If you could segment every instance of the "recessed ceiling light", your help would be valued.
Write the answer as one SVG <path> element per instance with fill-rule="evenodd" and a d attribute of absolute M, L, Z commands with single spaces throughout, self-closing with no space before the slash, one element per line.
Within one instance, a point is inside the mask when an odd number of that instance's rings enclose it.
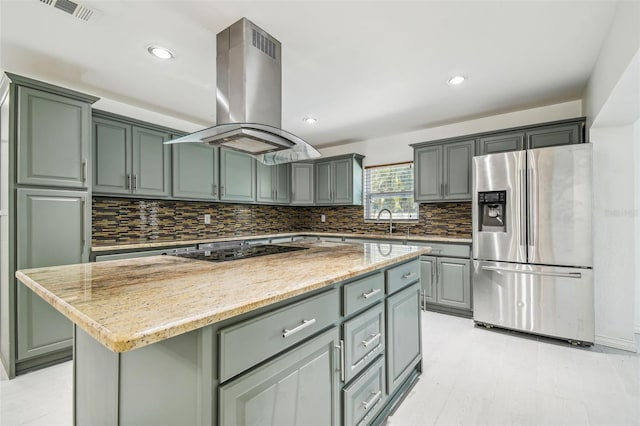
<path fill-rule="evenodd" d="M 452 77 L 446 82 L 450 85 L 458 85 L 465 81 L 466 79 L 466 77 L 459 75 Z"/>
<path fill-rule="evenodd" d="M 313 124 L 317 122 L 317 119 L 313 117 L 309 116 L 303 118 L 303 121 L 308 124 Z"/>
<path fill-rule="evenodd" d="M 149 46 L 147 50 L 152 55 L 160 59 L 166 60 L 167 59 L 172 59 L 174 56 L 172 52 L 167 49 L 163 47 L 157 46 Z"/>

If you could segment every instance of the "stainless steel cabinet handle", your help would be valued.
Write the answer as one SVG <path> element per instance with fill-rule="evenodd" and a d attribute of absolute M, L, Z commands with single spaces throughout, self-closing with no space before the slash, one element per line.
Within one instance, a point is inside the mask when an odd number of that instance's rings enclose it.
<path fill-rule="evenodd" d="M 569 278 L 581 278 L 582 274 L 579 272 L 571 272 L 567 273 L 555 272 L 543 272 L 535 271 L 517 270 L 505 268 L 485 266 L 482 266 L 481 269 L 489 271 L 500 272 L 506 272 L 531 275 L 544 276 L 562 277 Z"/>
<path fill-rule="evenodd" d="M 437 263 L 433 262 L 431 264 L 431 283 L 435 282 L 434 281 L 434 276 L 435 272 L 436 264 Z"/>
<path fill-rule="evenodd" d="M 82 182 L 85 183 L 87 182 L 88 176 L 87 178 L 88 172 L 88 164 L 86 159 L 85 158 L 82 162 Z"/>
<path fill-rule="evenodd" d="M 440 281 L 439 280 L 440 272 L 439 267 L 439 263 L 437 262 L 435 263 L 436 277 L 436 282 Z"/>
<path fill-rule="evenodd" d="M 361 295 L 365 298 L 363 299 L 367 299 L 381 292 L 381 289 L 372 289 L 368 292 Z"/>
<path fill-rule="evenodd" d="M 85 226 L 86 206 L 86 202 L 83 198 L 83 200 L 81 200 L 81 226 L 82 242 L 82 246 L 83 250 L 84 250 L 86 243 L 86 237 L 85 239 L 86 231 Z"/>
<path fill-rule="evenodd" d="M 367 347 L 376 341 L 381 337 L 381 333 L 375 333 L 377 334 L 372 334 L 370 339 L 362 341 L 362 345 L 365 347 Z"/>
<path fill-rule="evenodd" d="M 132 187 L 135 191 L 137 188 L 137 175 L 135 174 L 133 174 L 133 180 Z"/>
<path fill-rule="evenodd" d="M 221 185 L 220 188 L 220 196 L 224 196 L 225 194 L 225 189 L 224 185 Z"/>
<path fill-rule="evenodd" d="M 339 363 L 340 379 L 343 383 L 345 380 L 345 359 L 344 344 L 344 340 L 340 340 L 338 345 L 335 345 L 335 349 L 339 349 L 339 358 L 340 356 Z"/>
<path fill-rule="evenodd" d="M 371 396 L 367 401 L 362 401 L 362 403 L 364 410 L 368 410 L 371 406 L 379 400 L 382 394 L 380 390 L 376 391 L 378 392 L 373 393 L 372 391 Z"/>
<path fill-rule="evenodd" d="M 125 189 L 130 189 L 131 187 L 131 176 L 130 174 L 126 174 L 125 177 Z"/>
<path fill-rule="evenodd" d="M 296 333 L 301 331 L 306 328 L 312 325 L 316 322 L 316 318 L 313 318 L 309 320 L 303 320 L 301 324 L 296 327 L 292 329 L 283 329 L 283 338 L 286 338 Z"/>
<path fill-rule="evenodd" d="M 443 193 L 443 189 L 444 185 L 442 182 L 440 185 L 440 190 L 438 195 L 441 195 L 442 197 Z"/>
<path fill-rule="evenodd" d="M 217 196 L 218 195 L 217 192 L 218 192 L 217 188 L 217 184 L 213 184 L 212 187 L 212 194 L 213 196 Z"/>
<path fill-rule="evenodd" d="M 402 279 L 412 279 L 417 277 L 417 274 L 413 272 L 409 273 L 407 273 L 403 275 L 402 274 Z"/>

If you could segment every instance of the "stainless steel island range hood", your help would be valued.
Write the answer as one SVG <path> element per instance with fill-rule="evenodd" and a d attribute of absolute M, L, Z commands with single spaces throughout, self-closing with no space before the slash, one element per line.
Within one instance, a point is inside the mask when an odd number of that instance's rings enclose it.
<path fill-rule="evenodd" d="M 218 146 L 225 146 L 251 155 L 264 164 L 277 164 L 319 157 L 321 153 L 298 137 L 281 129 L 281 44 L 267 33 L 245 18 L 238 21 L 217 35 L 217 95 L 216 99 L 217 125 L 168 142 L 169 144 L 176 143 L 198 142 Z"/>

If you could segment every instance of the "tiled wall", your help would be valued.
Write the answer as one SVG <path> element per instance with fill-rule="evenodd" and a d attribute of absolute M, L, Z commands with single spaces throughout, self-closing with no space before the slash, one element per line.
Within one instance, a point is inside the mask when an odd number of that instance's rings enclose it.
<path fill-rule="evenodd" d="M 151 241 L 196 239 L 207 238 L 245 236 L 301 231 L 330 232 L 382 233 L 389 229 L 386 223 L 368 223 L 363 221 L 363 206 L 315 207 L 293 207 L 159 200 L 142 200 L 119 198 L 93 197 L 92 241 L 94 245 L 117 243 L 130 243 Z M 459 237 L 471 238 L 471 203 L 444 203 L 440 204 L 424 204 L 420 206 L 419 223 L 398 224 L 398 232 L 405 232 L 408 227 L 411 235 Z M 211 214 L 211 225 L 204 225 L 204 214 Z M 320 214 L 325 214 L 326 222 L 320 222 Z"/>

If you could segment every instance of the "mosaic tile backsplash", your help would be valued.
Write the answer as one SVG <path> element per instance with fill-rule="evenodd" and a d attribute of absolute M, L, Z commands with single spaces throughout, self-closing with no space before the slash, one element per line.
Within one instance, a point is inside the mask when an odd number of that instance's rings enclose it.
<path fill-rule="evenodd" d="M 98 245 L 155 241 L 165 241 L 244 236 L 302 231 L 327 232 L 382 233 L 389 229 L 386 223 L 373 223 L 363 221 L 363 206 L 307 207 L 275 206 L 160 200 L 143 200 L 119 198 L 94 197 L 92 207 L 92 244 Z M 408 227 L 411 235 L 471 238 L 471 203 L 421 204 L 418 224 L 397 224 L 398 232 L 405 232 Z M 211 224 L 204 225 L 204 214 L 211 214 Z M 320 214 L 325 214 L 326 222 L 320 222 Z"/>

